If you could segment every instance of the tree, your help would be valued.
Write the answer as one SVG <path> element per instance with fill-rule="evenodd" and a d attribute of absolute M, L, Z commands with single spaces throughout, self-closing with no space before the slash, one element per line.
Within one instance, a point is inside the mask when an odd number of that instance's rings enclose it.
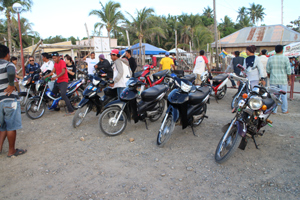
<path fill-rule="evenodd" d="M 197 26 L 194 33 L 195 34 L 194 41 L 193 40 L 194 48 L 197 50 L 205 49 L 205 48 L 208 42 L 209 43 L 213 42 L 213 33 L 207 28 L 203 26 Z"/>
<path fill-rule="evenodd" d="M 266 14 L 264 12 L 265 8 L 261 7 L 263 6 L 259 4 L 255 5 L 255 3 L 251 3 L 249 8 L 247 8 L 247 14 L 249 14 L 250 18 L 251 19 L 253 24 L 254 24 L 259 21 L 263 21 L 264 17 Z"/>
<path fill-rule="evenodd" d="M 253 25 L 249 16 L 245 15 L 242 19 L 240 19 L 238 23 L 235 25 L 235 29 L 239 30 L 240 29 L 247 27 L 252 27 Z"/>
<path fill-rule="evenodd" d="M 203 14 L 202 15 L 207 17 L 208 18 L 214 19 L 213 18 L 213 11 L 214 13 L 213 9 L 211 9 L 208 5 L 206 9 L 205 7 L 203 10 Z"/>
<path fill-rule="evenodd" d="M 32 26 L 33 24 L 28 21 L 28 19 L 21 17 L 23 18 L 20 18 L 21 36 L 23 45 L 24 47 L 25 48 L 31 45 L 33 36 L 36 34 L 33 30 L 32 32 Z M 12 17 L 11 24 L 12 42 L 15 46 L 16 47 L 20 47 L 19 38 L 18 20 L 14 17 Z"/>
<path fill-rule="evenodd" d="M 95 31 L 98 27 L 99 29 L 99 30 L 104 27 L 106 28 L 108 34 L 109 40 L 109 47 L 110 45 L 111 31 L 117 27 L 118 25 L 124 18 L 123 13 L 122 15 L 121 11 L 118 11 L 121 6 L 119 3 L 116 3 L 110 0 L 105 5 L 105 7 L 100 1 L 101 9 L 99 10 L 92 10 L 89 14 L 89 16 L 94 15 L 98 17 L 99 17 L 102 22 L 99 22 L 95 23 L 94 27 Z"/>
<path fill-rule="evenodd" d="M 7 34 L 8 46 L 11 51 L 12 46 L 12 42 L 11 33 L 12 35 L 11 28 L 11 13 L 15 13 L 12 8 L 13 4 L 17 2 L 19 3 L 23 6 L 23 10 L 28 11 L 30 10 L 32 5 L 32 1 L 30 0 L 20 0 L 22 1 L 16 0 L 0 0 L 0 11 L 5 11 L 5 13 L 7 24 Z"/>
<path fill-rule="evenodd" d="M 219 28 L 221 35 L 220 37 L 222 38 L 236 31 L 234 22 L 226 15 L 224 18 L 224 19 L 225 20 L 221 19 L 222 23 L 220 23 L 218 28 Z"/>
<path fill-rule="evenodd" d="M 51 37 L 45 38 L 43 42 L 46 44 L 51 44 L 60 42 L 64 42 L 68 40 L 60 35 L 56 35 L 55 37 L 49 36 Z"/>
<path fill-rule="evenodd" d="M 288 26 L 290 27 L 295 31 L 300 32 L 300 17 L 299 15 L 298 19 L 295 20 L 290 22 L 290 23 L 293 24 Z"/>
<path fill-rule="evenodd" d="M 243 20 L 246 16 L 247 18 L 247 8 L 243 6 L 244 7 L 239 8 L 238 13 L 237 20 L 236 18 L 237 22 L 239 20 Z"/>
<path fill-rule="evenodd" d="M 72 45 L 75 45 L 76 43 L 76 38 L 72 36 L 70 37 L 66 40 L 71 41 Z"/>

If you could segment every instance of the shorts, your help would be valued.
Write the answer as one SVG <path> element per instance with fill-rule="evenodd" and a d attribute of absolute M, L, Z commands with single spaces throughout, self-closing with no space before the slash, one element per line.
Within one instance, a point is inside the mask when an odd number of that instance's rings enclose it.
<path fill-rule="evenodd" d="M 21 113 L 21 109 L 20 102 L 16 99 L 14 100 L 5 100 L 1 102 L 0 103 L 0 131 L 11 131 L 19 129 L 23 128 L 22 127 Z"/>
<path fill-rule="evenodd" d="M 201 85 L 202 81 L 201 78 L 201 74 L 195 74 L 196 76 L 195 85 Z"/>

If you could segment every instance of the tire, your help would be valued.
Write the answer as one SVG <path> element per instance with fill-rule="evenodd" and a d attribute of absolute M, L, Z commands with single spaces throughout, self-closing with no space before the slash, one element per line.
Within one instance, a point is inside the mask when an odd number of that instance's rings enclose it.
<path fill-rule="evenodd" d="M 171 113 L 170 112 L 165 122 L 164 127 L 162 127 L 162 131 L 159 131 L 158 133 L 157 140 L 157 144 L 159 147 L 163 147 L 167 142 L 170 138 L 173 131 L 174 131 L 175 123 L 173 121 L 173 117 Z"/>
<path fill-rule="evenodd" d="M 115 116 L 119 116 L 118 115 L 121 110 L 121 108 L 117 107 L 110 107 L 103 111 L 99 118 L 98 124 L 99 122 L 100 129 L 105 135 L 110 136 L 116 136 L 121 134 L 125 129 L 127 125 L 127 117 L 125 113 L 123 111 L 118 122 L 117 121 L 117 125 L 121 125 L 120 128 L 116 128 L 115 130 L 111 131 L 108 130 L 109 128 L 114 127 L 112 123 L 116 120 Z M 107 118 L 109 119 L 106 119 Z"/>
<path fill-rule="evenodd" d="M 25 113 L 25 109 L 26 105 L 27 102 L 25 102 L 26 96 L 20 95 L 19 97 L 20 99 L 21 113 Z M 29 93 L 27 100 L 32 97 L 31 93 L 30 95 Z"/>
<path fill-rule="evenodd" d="M 82 107 L 77 109 L 77 110 L 73 118 L 72 123 L 73 127 L 76 128 L 80 126 L 84 119 L 86 115 L 90 110 L 90 107 L 87 105 L 86 105 Z"/>
<path fill-rule="evenodd" d="M 26 104 L 25 108 L 25 112 L 26 114 L 29 118 L 34 120 L 35 119 L 41 118 L 44 114 L 46 109 L 46 103 L 43 101 L 40 106 L 39 110 L 37 110 L 38 105 L 39 103 L 39 99 L 30 99 Z"/>
<path fill-rule="evenodd" d="M 227 136 L 226 140 L 225 140 L 223 145 L 222 140 L 225 135 L 226 134 L 224 134 L 219 143 L 216 150 L 215 155 L 215 161 L 220 164 L 224 163 L 226 161 L 230 158 L 239 146 L 241 142 L 242 138 L 243 137 L 238 134 L 236 126 L 232 127 L 232 128 Z M 221 156 L 221 152 L 223 148 L 227 148 L 229 147 L 228 152 L 223 156 Z M 231 144 L 227 144 L 228 146 L 222 146 L 230 139 L 229 137 L 233 138 L 232 137 L 234 134 L 235 138 L 228 142 L 231 142 Z"/>
<path fill-rule="evenodd" d="M 239 95 L 238 97 L 238 94 L 234 94 L 236 95 L 234 96 L 232 101 L 231 104 L 231 109 L 236 108 L 237 107 L 240 100 L 241 99 Z"/>
<path fill-rule="evenodd" d="M 193 123 L 193 126 L 196 127 L 200 125 L 202 123 L 206 113 L 207 109 L 207 104 L 206 104 L 202 107 L 201 114 L 204 114 L 203 117 L 201 117 L 198 121 Z"/>
<path fill-rule="evenodd" d="M 75 93 L 71 96 L 71 100 L 73 98 L 76 98 L 78 95 L 78 98 L 76 100 L 74 99 L 71 103 L 74 109 L 77 110 L 78 108 L 78 106 L 80 102 L 83 97 L 83 93 L 81 89 L 79 89 L 74 92 Z"/>
<path fill-rule="evenodd" d="M 221 89 L 220 93 L 215 97 L 219 100 L 220 100 L 226 95 L 227 89 L 227 85 L 226 85 Z"/>
<path fill-rule="evenodd" d="M 165 107 L 165 101 L 166 100 L 162 99 L 158 102 L 157 106 L 158 104 L 157 110 L 159 110 L 159 114 L 155 115 L 154 117 L 150 117 L 149 119 L 151 122 L 155 122 L 156 121 L 160 118 L 164 111 Z"/>

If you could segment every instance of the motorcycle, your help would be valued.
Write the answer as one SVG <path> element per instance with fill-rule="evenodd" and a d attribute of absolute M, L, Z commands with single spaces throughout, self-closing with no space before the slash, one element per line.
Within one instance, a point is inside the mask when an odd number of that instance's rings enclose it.
<path fill-rule="evenodd" d="M 258 146 L 254 137 L 258 135 L 262 136 L 265 131 L 260 132 L 261 128 L 267 125 L 272 126 L 272 121 L 268 119 L 271 114 L 276 108 L 279 103 L 282 103 L 280 99 L 280 94 L 286 94 L 286 92 L 274 87 L 265 88 L 257 85 L 252 90 L 249 94 L 243 93 L 243 99 L 239 100 L 238 107 L 231 112 L 236 112 L 235 116 L 231 122 L 223 127 L 222 130 L 224 134 L 219 143 L 216 150 L 215 155 L 215 159 L 217 163 L 223 163 L 231 157 L 238 147 L 243 150 L 244 150 L 247 144 L 247 139 L 248 137 L 252 138 L 255 145 L 258 150 Z"/>
<path fill-rule="evenodd" d="M 100 78 L 97 74 L 95 74 L 91 83 L 87 86 L 83 92 L 83 97 L 80 102 L 78 106 L 78 108 L 73 118 L 72 124 L 74 128 L 78 127 L 82 123 L 84 119 L 88 112 L 92 111 L 96 112 L 96 116 L 103 111 L 103 107 L 108 103 L 117 99 L 117 90 L 112 88 L 107 87 L 108 82 L 112 85 L 113 81 L 105 81 Z M 105 88 L 104 91 L 104 96 L 100 97 L 97 93 L 101 88 Z M 102 74 L 103 78 L 105 74 Z"/>
<path fill-rule="evenodd" d="M 229 76 L 235 80 L 240 82 L 239 87 L 237 92 L 233 97 L 233 99 L 231 103 L 231 107 L 232 109 L 237 107 L 238 106 L 238 102 L 241 100 L 244 93 L 248 94 L 251 90 L 250 82 L 247 78 L 238 76 L 236 74 L 232 73 Z"/>
<path fill-rule="evenodd" d="M 120 99 L 109 103 L 105 106 L 105 110 L 101 114 L 99 118 L 99 122 L 100 130 L 105 134 L 109 136 L 115 136 L 121 134 L 125 129 L 127 125 L 127 121 L 133 119 L 136 124 L 140 120 L 145 122 L 147 129 L 147 123 L 146 119 L 148 119 L 152 122 L 157 121 L 161 116 L 164 110 L 165 105 L 165 101 L 163 98 L 169 88 L 165 85 L 156 85 L 146 90 L 141 93 L 141 100 L 137 103 L 138 92 L 137 88 L 144 84 L 139 79 L 132 77 L 126 83 L 127 87 L 123 91 L 120 96 Z M 141 77 L 141 79 L 143 82 L 144 77 Z"/>
<path fill-rule="evenodd" d="M 61 107 L 65 107 L 65 101 L 63 101 L 61 96 L 55 96 L 49 88 L 48 85 L 50 81 L 51 80 L 47 78 L 46 80 L 44 79 L 39 80 L 36 84 L 36 89 L 39 93 L 39 95 L 30 98 L 25 107 L 25 111 L 27 116 L 31 119 L 37 119 L 43 116 L 45 112 L 47 104 L 49 110 L 57 110 Z M 84 81 L 85 80 L 81 79 L 80 80 L 74 81 L 68 84 L 67 90 L 66 94 L 74 108 L 77 109 L 76 103 L 80 102 L 82 98 L 82 91 L 78 89 L 84 82 Z"/>
<path fill-rule="evenodd" d="M 202 80 L 201 86 L 210 86 L 212 89 L 211 95 L 217 97 L 215 98 L 219 100 L 221 99 L 226 95 L 227 89 L 227 85 L 226 85 L 229 79 L 227 74 L 220 74 L 211 79 L 212 81 L 212 85 L 210 81 L 211 74 L 206 71 L 204 71 L 201 75 L 201 82 Z"/>
<path fill-rule="evenodd" d="M 164 146 L 170 138 L 176 124 L 181 124 L 183 130 L 189 125 L 191 126 L 193 133 L 196 137 L 196 135 L 193 128 L 200 125 L 203 121 L 204 118 L 209 118 L 206 116 L 207 106 L 212 88 L 208 87 L 197 87 L 192 85 L 192 83 L 184 79 L 179 79 L 177 76 L 174 81 L 178 88 L 174 89 L 168 96 L 168 107 L 157 136 L 157 145 L 160 147 Z"/>

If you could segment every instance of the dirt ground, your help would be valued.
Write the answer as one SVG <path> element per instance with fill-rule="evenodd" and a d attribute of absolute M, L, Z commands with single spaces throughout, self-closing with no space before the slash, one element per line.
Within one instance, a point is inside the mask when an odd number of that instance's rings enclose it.
<path fill-rule="evenodd" d="M 85 199 L 89 200 L 104 199 L 299 199 L 300 195 L 300 138 L 299 134 L 300 98 L 295 94 L 295 101 L 289 101 L 289 115 L 278 114 L 270 117 L 273 122 L 273 127 L 265 127 L 265 136 L 256 138 L 260 149 L 256 150 L 254 144 L 251 140 L 244 151 L 238 149 L 229 161 L 221 165 L 217 164 L 214 159 L 215 150 L 222 135 L 221 128 L 233 118 L 230 107 L 232 97 L 236 90 L 230 88 L 225 97 L 217 103 L 213 98 L 208 106 L 208 118 L 195 130 L 199 137 L 193 136 L 190 126 L 184 130 L 177 126 L 170 140 L 164 148 L 157 148 L 156 143 L 157 134 L 162 118 L 155 123 L 150 123 L 147 131 L 143 122 L 128 124 L 126 130 L 122 135 L 114 137 L 108 137 L 101 133 L 98 124 L 98 118 L 91 112 L 81 126 L 76 129 L 72 128 L 71 124 L 73 116 L 64 117 L 64 112 L 46 112 L 42 118 L 37 120 L 31 120 L 23 114 L 23 129 L 18 131 L 16 148 L 25 148 L 29 151 L 24 155 L 13 158 L 6 158 L 8 145 L 6 140 L 0 159 L 0 199 Z M 129 142 L 129 138 L 134 138 L 135 142 Z M 84 137 L 84 141 L 80 141 L 80 137 Z"/>

